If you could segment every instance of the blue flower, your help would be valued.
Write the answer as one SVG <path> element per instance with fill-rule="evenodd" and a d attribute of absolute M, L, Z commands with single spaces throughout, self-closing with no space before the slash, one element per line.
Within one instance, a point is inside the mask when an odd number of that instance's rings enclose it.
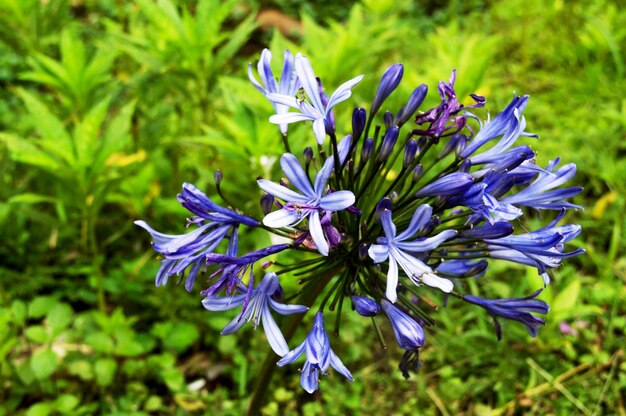
<path fill-rule="evenodd" d="M 451 281 L 438 276 L 423 262 L 409 253 L 426 253 L 436 248 L 444 241 L 457 236 L 457 230 L 446 230 L 431 238 L 418 238 L 412 241 L 407 241 L 431 220 L 432 214 L 432 208 L 425 204 L 417 208 L 407 229 L 396 236 L 396 228 L 392 220 L 392 214 L 390 210 L 386 209 L 380 214 L 385 236 L 377 239 L 378 244 L 374 244 L 369 248 L 368 253 L 375 263 L 380 263 L 389 259 L 389 268 L 387 276 L 386 298 L 395 303 L 397 299 L 396 289 L 398 282 L 398 263 L 407 275 L 416 285 L 423 284 L 437 288 L 448 293 L 452 291 L 453 285 Z"/>
<path fill-rule="evenodd" d="M 312 186 L 308 177 L 295 156 L 286 152 L 281 158 L 281 167 L 285 175 L 301 194 L 284 186 L 262 179 L 258 180 L 259 187 L 267 193 L 285 201 L 282 208 L 265 216 L 263 222 L 267 227 L 276 228 L 293 226 L 308 218 L 308 225 L 311 236 L 321 254 L 327 256 L 329 251 L 329 246 L 324 234 L 320 218 L 320 211 L 337 211 L 345 209 L 352 205 L 356 199 L 351 191 L 337 191 L 330 193 L 325 192 L 326 185 L 333 168 L 333 158 L 328 158 L 322 168 L 317 174 L 313 186 Z"/>
<path fill-rule="evenodd" d="M 541 289 L 529 296 L 524 298 L 511 298 L 494 300 L 490 300 L 470 295 L 466 295 L 462 298 L 467 302 L 478 305 L 485 309 L 494 320 L 498 340 L 501 340 L 501 325 L 496 318 L 501 318 L 518 321 L 525 325 L 530 335 L 534 337 L 538 334 L 538 328 L 545 324 L 544 320 L 531 314 L 531 312 L 547 314 L 549 310 L 549 305 L 542 300 L 534 299 L 541 293 Z"/>
<path fill-rule="evenodd" d="M 307 312 L 308 307 L 299 305 L 290 305 L 279 303 L 271 297 L 282 291 L 276 273 L 267 273 L 259 285 L 248 293 L 244 293 L 232 296 L 219 297 L 211 296 L 205 298 L 202 303 L 207 310 L 214 311 L 221 311 L 233 309 L 242 305 L 242 312 L 221 330 L 221 335 L 228 335 L 237 331 L 247 322 L 252 322 L 255 328 L 261 323 L 271 348 L 281 357 L 288 353 L 289 349 L 285 340 L 271 313 L 270 308 L 282 315 Z"/>
<path fill-rule="evenodd" d="M 545 227 L 528 233 L 508 236 L 496 239 L 485 239 L 490 257 L 506 260 L 536 267 L 540 274 L 545 274 L 547 269 L 558 267 L 562 258 L 566 258 L 585 253 L 584 249 L 580 248 L 570 252 L 564 252 L 563 244 L 570 241 L 579 235 L 581 231 L 580 225 L 569 224 L 557 227 L 555 226 L 565 213 L 564 209 L 555 220 Z"/>
<path fill-rule="evenodd" d="M 376 95 L 372 103 L 370 111 L 372 116 L 376 114 L 380 108 L 382 104 L 397 87 L 402 79 L 404 68 L 402 64 L 393 64 L 385 70 L 378 87 Z"/>
<path fill-rule="evenodd" d="M 515 143 L 519 136 L 523 135 L 528 136 L 536 136 L 532 134 L 524 132 L 526 123 L 522 113 L 526 106 L 528 101 L 528 96 L 517 97 L 515 94 L 513 99 L 507 107 L 492 120 L 488 121 L 479 131 L 460 154 L 461 158 L 467 158 L 486 143 L 499 137 L 502 136 L 499 142 L 493 147 L 484 152 L 470 158 L 473 165 L 484 163 L 495 155 L 502 153 Z"/>
<path fill-rule="evenodd" d="M 475 180 L 470 174 L 463 172 L 455 172 L 444 176 L 429 184 L 423 187 L 416 192 L 415 197 L 418 198 L 429 196 L 453 196 L 463 192 L 469 188 Z"/>
<path fill-rule="evenodd" d="M 549 209 L 558 210 L 568 208 L 576 208 L 581 209 L 583 207 L 563 201 L 566 199 L 574 196 L 581 192 L 582 187 L 575 187 L 555 189 L 563 184 L 573 178 L 576 172 L 576 165 L 573 163 L 566 164 L 554 172 L 555 167 L 559 162 L 558 157 L 555 161 L 550 161 L 545 170 L 539 172 L 535 181 L 525 188 L 513 195 L 503 198 L 502 202 L 514 205 L 531 207 L 537 209 Z"/>
<path fill-rule="evenodd" d="M 381 303 L 382 308 L 390 321 L 398 344 L 402 348 L 408 350 L 416 350 L 422 347 L 425 341 L 425 335 L 423 330 L 419 324 L 411 317 L 388 301 L 383 299 Z"/>
<path fill-rule="evenodd" d="M 272 93 L 277 93 L 289 96 L 294 96 L 299 88 L 299 82 L 295 71 L 294 58 L 290 51 L 286 50 L 284 54 L 284 64 L 280 80 L 278 84 L 270 66 L 272 55 L 268 49 L 263 49 L 257 68 L 261 80 L 260 84 L 254 76 L 251 62 L 248 68 L 248 75 L 251 82 L 260 92 L 266 96 Z M 277 115 L 278 114 L 284 114 L 289 112 L 289 106 L 271 101 Z M 288 129 L 286 124 L 280 124 L 279 128 L 282 134 L 286 134 Z"/>
<path fill-rule="evenodd" d="M 468 278 L 466 277 L 476 278 L 482 276 L 486 270 L 489 263 L 485 260 L 479 260 L 475 261 L 467 260 L 449 260 L 441 263 L 436 269 L 437 273 L 446 276 L 458 278 L 463 277 Z"/>
<path fill-rule="evenodd" d="M 297 359 L 303 354 L 306 353 L 306 361 L 301 371 L 301 385 L 303 389 L 310 393 L 312 393 L 318 389 L 319 376 L 318 371 L 324 376 L 329 366 L 331 366 L 350 381 L 354 381 L 352 375 L 333 351 L 330 346 L 329 339 L 324 328 L 324 321 L 322 312 L 318 312 L 315 317 L 314 323 L 312 329 L 306 339 L 297 347 L 285 355 L 276 365 L 281 366 L 293 363 Z"/>
<path fill-rule="evenodd" d="M 196 229 L 188 233 L 179 235 L 169 235 L 156 231 L 144 221 L 139 220 L 134 223 L 149 232 L 154 240 L 153 248 L 164 257 L 162 264 L 157 274 L 155 284 L 159 286 L 167 284 L 168 278 L 173 275 L 179 275 L 183 277 L 187 269 L 190 268 L 185 281 L 185 287 L 188 291 L 192 290 L 196 276 L 205 264 L 206 255 L 213 252 L 224 238 L 230 238 L 227 250 L 228 255 L 236 255 L 238 246 L 238 227 L 240 223 L 250 226 L 256 226 L 260 224 L 255 220 L 219 206 L 212 201 L 202 192 L 192 184 L 184 183 L 182 192 L 178 196 L 179 203 L 197 216 L 189 219 L 189 223 L 199 225 Z"/>
<path fill-rule="evenodd" d="M 295 69 L 299 80 L 304 90 L 309 101 L 296 99 L 293 94 L 289 95 L 273 93 L 268 94 L 267 97 L 272 102 L 294 108 L 300 111 L 291 113 L 279 114 L 270 117 L 270 122 L 277 124 L 289 124 L 295 122 L 308 120 L 313 121 L 313 128 L 318 144 L 323 144 L 325 140 L 327 130 L 334 131 L 334 123 L 332 123 L 331 111 L 334 106 L 348 99 L 351 95 L 351 89 L 362 80 L 363 75 L 360 75 L 342 84 L 330 97 L 326 104 L 323 103 L 318 82 L 311 65 L 308 59 L 299 53 L 295 57 Z"/>

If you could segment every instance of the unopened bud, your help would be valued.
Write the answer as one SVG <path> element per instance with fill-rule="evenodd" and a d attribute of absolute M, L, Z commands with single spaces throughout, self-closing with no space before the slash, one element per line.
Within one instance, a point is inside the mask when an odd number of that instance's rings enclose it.
<path fill-rule="evenodd" d="M 372 104 L 371 109 L 372 116 L 377 112 L 382 104 L 397 87 L 402 79 L 403 73 L 403 64 L 394 64 L 387 68 L 382 77 L 375 97 Z"/>
<path fill-rule="evenodd" d="M 265 215 L 269 214 L 272 210 L 272 209 L 274 202 L 274 198 L 273 196 L 269 194 L 264 192 L 260 200 L 261 209 Z"/>
<path fill-rule="evenodd" d="M 223 177 L 222 173 L 219 169 L 217 170 L 216 170 L 214 174 L 214 179 L 217 187 L 218 186 L 221 184 Z"/>
<path fill-rule="evenodd" d="M 421 177 L 423 172 L 423 168 L 421 164 L 419 164 L 413 169 L 412 180 L 413 182 L 417 182 Z"/>
<path fill-rule="evenodd" d="M 362 147 L 361 156 L 361 163 L 366 163 L 370 158 L 372 154 L 374 147 L 374 142 L 372 138 L 367 138 L 364 142 Z"/>
<path fill-rule="evenodd" d="M 386 133 L 383 139 L 380 151 L 377 158 L 379 162 L 385 161 L 389 156 L 393 150 L 398 138 L 399 132 L 399 128 L 396 126 L 392 126 Z"/>
<path fill-rule="evenodd" d="M 394 122 L 393 115 L 390 111 L 386 111 L 383 117 L 384 123 L 386 130 L 389 130 L 393 125 L 393 120 Z"/>
<path fill-rule="evenodd" d="M 418 148 L 416 139 L 412 139 L 407 142 L 405 149 L 404 157 L 403 162 L 403 167 L 406 168 L 410 166 L 413 162 L 417 153 Z"/>
<path fill-rule="evenodd" d="M 363 132 L 365 127 L 367 115 L 366 114 L 366 110 L 363 108 L 355 108 L 353 112 L 352 119 L 352 124 L 353 136 L 354 140 L 358 140 Z"/>
<path fill-rule="evenodd" d="M 414 90 L 405 106 L 403 106 L 396 116 L 395 123 L 396 125 L 401 126 L 408 121 L 423 102 L 427 94 L 428 90 L 427 85 L 423 84 Z"/>
<path fill-rule="evenodd" d="M 373 300 L 369 298 L 355 295 L 351 297 L 351 300 L 356 312 L 362 316 L 368 317 L 372 317 L 377 315 L 380 311 L 380 306 Z"/>
<path fill-rule="evenodd" d="M 306 147 L 303 152 L 303 157 L 305 165 L 309 165 L 310 164 L 312 160 L 314 155 L 313 151 L 311 147 Z"/>

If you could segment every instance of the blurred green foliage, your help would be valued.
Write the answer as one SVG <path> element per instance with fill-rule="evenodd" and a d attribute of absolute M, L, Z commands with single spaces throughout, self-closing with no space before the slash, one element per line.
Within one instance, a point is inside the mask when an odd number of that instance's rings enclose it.
<path fill-rule="evenodd" d="M 459 97 L 475 92 L 488 96 L 491 115 L 504 106 L 514 91 L 532 95 L 526 114 L 528 129 L 541 135 L 533 144 L 541 164 L 558 156 L 578 164 L 577 182 L 586 187 L 576 202 L 587 209 L 567 215 L 584 228 L 578 243 L 589 252 L 558 269 L 544 296 L 552 305 L 547 325 L 536 339 L 530 339 L 519 325 L 505 325 L 505 340 L 497 343 L 488 317 L 449 305 L 438 313 L 439 326 L 429 335 L 420 374 L 405 382 L 396 368 L 401 351 L 381 348 L 367 321 L 351 316 L 333 345 L 358 380 L 350 384 L 332 377 L 323 381 L 320 393 L 311 396 L 299 390 L 297 369 L 281 369 L 263 414 L 325 414 L 625 414 L 626 250 L 626 121 L 625 76 L 626 12 L 616 1 L 598 0 L 403 2 L 366 0 L 344 4 L 301 0 L 250 1 L 188 0 L 136 1 L 0 0 L 0 329 L 0 415 L 105 414 L 241 414 L 268 346 L 259 332 L 249 337 L 218 337 L 229 316 L 206 314 L 196 293 L 189 295 L 181 287 L 153 288 L 157 265 L 145 234 L 132 226 L 132 219 L 145 218 L 168 231 L 180 230 L 185 213 L 173 198 L 184 181 L 193 182 L 213 195 L 212 173 L 221 167 L 225 194 L 246 212 L 259 213 L 254 177 L 268 176 L 282 148 L 276 127 L 266 122 L 272 107 L 247 83 L 246 64 L 257 59 L 260 44 L 268 43 L 278 58 L 284 48 L 306 53 L 329 91 L 360 72 L 369 75 L 355 90 L 353 104 L 366 106 L 375 91 L 378 75 L 392 62 L 405 63 L 405 80 L 386 105 L 397 109 L 417 84 L 428 83 L 434 103 L 436 82 L 457 69 Z M 542 285 L 536 274 L 495 262 L 484 280 L 483 290 L 494 296 L 521 295 Z M 280 9 L 301 21 L 300 36 L 256 27 L 255 14 L 268 8 Z M 311 141 L 308 125 L 289 128 L 295 153 Z M 337 119 L 349 124 L 350 105 L 337 108 Z"/>

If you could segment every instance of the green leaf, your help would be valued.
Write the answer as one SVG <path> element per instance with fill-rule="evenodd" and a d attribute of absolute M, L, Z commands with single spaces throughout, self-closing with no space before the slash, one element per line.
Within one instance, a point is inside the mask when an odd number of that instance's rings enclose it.
<path fill-rule="evenodd" d="M 39 318 L 44 316 L 54 305 L 58 303 L 57 299 L 53 297 L 49 296 L 39 296 L 34 299 L 28 306 L 28 313 L 29 317 L 34 318 Z"/>
<path fill-rule="evenodd" d="M 115 360 L 108 358 L 104 358 L 96 361 L 94 368 L 96 383 L 101 386 L 107 386 L 111 384 L 115 375 L 117 367 Z"/>
<path fill-rule="evenodd" d="M 73 316 L 73 312 L 72 308 L 68 305 L 64 303 L 57 303 L 47 312 L 46 317 L 46 322 L 53 330 L 54 333 L 65 328 L 72 320 Z"/>
<path fill-rule="evenodd" d="M 114 347 L 112 338 L 106 334 L 102 332 L 95 332 L 97 333 L 92 333 L 86 336 L 85 342 L 98 352 L 107 353 L 112 353 Z"/>
<path fill-rule="evenodd" d="M 199 336 L 199 332 L 196 327 L 192 324 L 184 322 L 179 322 L 173 326 L 163 341 L 165 347 L 174 349 L 178 352 L 183 352 L 196 342 Z"/>
<path fill-rule="evenodd" d="M 65 128 L 63 124 L 55 115 L 51 113 L 41 101 L 32 94 L 21 88 L 17 93 L 24 102 L 31 117 L 41 136 L 39 143 L 45 150 L 53 154 L 59 158 L 67 162 L 70 167 L 74 164 L 74 147 L 72 139 Z"/>
<path fill-rule="evenodd" d="M 27 338 L 32 341 L 36 343 L 43 344 L 49 341 L 50 335 L 43 326 L 37 325 L 36 326 L 32 326 L 25 329 L 24 333 Z"/>
<path fill-rule="evenodd" d="M 78 165 L 84 168 L 92 165 L 95 158 L 95 149 L 97 148 L 99 140 L 99 131 L 103 121 L 106 116 L 110 101 L 110 97 L 106 97 L 93 107 L 77 125 L 74 134 L 76 148 L 78 160 Z"/>
<path fill-rule="evenodd" d="M 12 134 L 0 133 L 0 141 L 4 142 L 7 146 L 12 160 L 23 163 L 37 166 L 52 173 L 57 176 L 62 176 L 64 167 L 62 165 L 59 161 L 49 154 L 43 151 L 30 141 L 26 139 Z"/>
<path fill-rule="evenodd" d="M 27 315 L 27 306 L 22 300 L 16 300 L 11 304 L 11 308 L 14 322 L 19 325 L 23 325 L 26 319 Z"/>
<path fill-rule="evenodd" d="M 43 402 L 39 402 L 41 403 L 36 403 L 28 408 L 29 409 L 25 412 L 25 416 L 47 416 L 53 411 L 53 407 L 51 403 Z"/>
<path fill-rule="evenodd" d="M 57 199 L 56 198 L 44 195 L 32 193 L 22 193 L 24 194 L 19 194 L 9 198 L 8 202 L 14 204 L 18 204 L 22 203 L 27 204 L 50 203 L 56 203 Z"/>
<path fill-rule="evenodd" d="M 55 407 L 57 411 L 64 414 L 68 414 L 72 412 L 80 402 L 79 398 L 77 396 L 70 394 L 61 394 L 55 402 Z"/>
<path fill-rule="evenodd" d="M 571 283 L 565 288 L 558 293 L 554 299 L 551 304 L 551 312 L 556 314 L 562 312 L 569 310 L 577 304 L 580 291 L 581 284 L 579 279 L 573 279 Z"/>
<path fill-rule="evenodd" d="M 70 362 L 67 366 L 68 371 L 71 375 L 78 376 L 80 379 L 88 381 L 93 379 L 94 377 L 93 371 L 92 367 L 88 361 L 84 360 L 74 361 Z"/>
<path fill-rule="evenodd" d="M 43 380 L 47 378 L 53 374 L 57 366 L 57 356 L 52 350 L 48 349 L 41 349 L 43 350 L 36 351 L 31 358 L 30 365 L 32 371 L 34 376 L 39 380 Z"/>

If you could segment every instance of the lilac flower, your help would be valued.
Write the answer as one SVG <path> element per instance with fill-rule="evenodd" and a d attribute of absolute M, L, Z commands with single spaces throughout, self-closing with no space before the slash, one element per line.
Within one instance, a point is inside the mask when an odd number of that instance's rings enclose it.
<path fill-rule="evenodd" d="M 474 181 L 474 179 L 470 174 L 462 172 L 454 172 L 436 180 L 420 189 L 416 193 L 414 197 L 419 198 L 427 196 L 452 196 L 462 192 L 470 187 Z"/>
<path fill-rule="evenodd" d="M 219 297 L 211 296 L 205 298 L 202 303 L 207 310 L 214 311 L 221 311 L 233 309 L 242 305 L 242 312 L 221 330 L 221 335 L 228 335 L 237 331 L 247 322 L 252 322 L 255 328 L 261 323 L 269 343 L 274 352 L 282 357 L 289 352 L 288 346 L 271 313 L 270 308 L 282 315 L 307 312 L 308 307 L 299 305 L 289 305 L 280 303 L 273 299 L 274 295 L 282 292 L 277 275 L 273 273 L 267 273 L 259 285 L 249 293 L 244 293 L 232 296 Z"/>
<path fill-rule="evenodd" d="M 501 338 L 501 325 L 496 318 L 501 318 L 518 321 L 525 325 L 530 335 L 534 337 L 538 334 L 538 328 L 545 324 L 544 320 L 532 315 L 531 312 L 547 314 L 549 310 L 549 306 L 545 301 L 534 299 L 541 293 L 542 288 L 529 296 L 524 298 L 511 298 L 494 300 L 490 300 L 470 295 L 466 295 L 462 298 L 468 302 L 482 307 L 492 316 L 496 329 L 496 333 L 499 341 Z"/>
<path fill-rule="evenodd" d="M 422 347 L 425 341 L 425 335 L 423 330 L 421 327 L 415 320 L 393 304 L 383 299 L 381 303 L 382 308 L 392 325 L 395 337 L 399 346 L 404 349 L 409 350 L 416 350 Z"/>
<path fill-rule="evenodd" d="M 362 316 L 368 317 L 372 317 L 376 315 L 380 312 L 380 306 L 373 300 L 367 297 L 355 295 L 351 297 L 351 299 L 353 305 L 358 314 Z"/>
<path fill-rule="evenodd" d="M 308 59 L 299 53 L 295 57 L 295 71 L 309 101 L 296 99 L 292 94 L 290 95 L 271 93 L 266 96 L 272 102 L 290 107 L 299 110 L 299 112 L 280 114 L 270 117 L 270 122 L 277 124 L 289 124 L 295 122 L 308 120 L 313 121 L 313 128 L 318 144 L 323 144 L 325 140 L 326 131 L 334 131 L 334 124 L 331 120 L 331 111 L 334 106 L 348 99 L 351 95 L 351 89 L 362 80 L 363 75 L 360 75 L 344 83 L 331 95 L 326 104 L 323 103 L 320 94 L 320 90 L 316 76 Z"/>
<path fill-rule="evenodd" d="M 321 211 L 337 211 L 345 209 L 352 205 L 356 199 L 351 191 L 337 191 L 330 193 L 325 192 L 326 185 L 333 168 L 333 162 L 332 158 L 327 159 L 321 170 L 316 175 L 314 186 L 312 186 L 308 177 L 295 156 L 286 152 L 281 158 L 281 168 L 289 180 L 301 193 L 296 192 L 284 186 L 262 179 L 258 180 L 259 187 L 267 193 L 285 201 L 282 208 L 265 216 L 263 222 L 267 227 L 276 228 L 293 226 L 308 218 L 308 225 L 311 236 L 321 254 L 328 255 L 329 246 L 324 235 L 320 218 Z"/>
<path fill-rule="evenodd" d="M 170 235 L 158 232 L 151 227 L 144 221 L 135 221 L 135 224 L 149 232 L 154 240 L 153 249 L 165 257 L 157 274 L 155 284 L 159 286 L 167 284 L 168 278 L 174 274 L 183 277 L 187 269 L 189 269 L 185 283 L 186 290 L 191 291 L 198 273 L 205 264 L 206 255 L 213 252 L 225 237 L 230 240 L 226 251 L 230 255 L 236 255 L 238 243 L 238 225 L 259 226 L 257 221 L 228 209 L 219 206 L 212 201 L 202 192 L 192 184 L 184 183 L 182 192 L 178 195 L 178 199 L 181 204 L 196 216 L 188 220 L 190 224 L 200 225 L 196 229 L 188 233 L 179 235 Z"/>
<path fill-rule="evenodd" d="M 437 273 L 445 276 L 458 278 L 463 277 L 468 278 L 466 277 L 476 278 L 482 276 L 486 271 L 488 264 L 486 260 L 479 260 L 475 261 L 467 260 L 449 260 L 441 263 L 436 269 Z"/>
<path fill-rule="evenodd" d="M 416 88 L 411 95 L 408 101 L 398 112 L 395 117 L 394 124 L 398 126 L 401 126 L 407 122 L 421 105 L 426 97 L 428 90 L 427 85 L 422 84 Z"/>
<path fill-rule="evenodd" d="M 392 220 L 392 212 L 386 208 L 381 215 L 381 220 L 385 235 L 377 239 L 378 244 L 374 244 L 369 248 L 368 253 L 375 263 L 380 263 L 388 259 L 389 263 L 387 278 L 386 297 L 395 304 L 397 298 L 396 289 L 398 282 L 398 262 L 406 274 L 416 285 L 423 284 L 437 288 L 448 293 L 452 291 L 453 285 L 451 281 L 438 276 L 423 262 L 409 253 L 426 253 L 437 247 L 444 241 L 456 236 L 457 232 L 453 230 L 446 230 L 431 238 L 418 238 L 412 241 L 407 241 L 431 220 L 432 208 L 425 204 L 417 208 L 407 229 L 396 236 L 396 228 Z"/>
<path fill-rule="evenodd" d="M 306 361 L 301 371 L 301 385 L 303 389 L 310 393 L 312 393 L 318 389 L 319 376 L 318 371 L 324 376 L 329 366 L 331 366 L 350 381 L 354 381 L 352 375 L 333 351 L 330 346 L 329 339 L 324 328 L 324 321 L 322 312 L 318 312 L 315 317 L 314 323 L 311 331 L 305 340 L 297 347 L 285 355 L 276 365 L 281 366 L 293 363 L 297 359 L 306 352 Z"/>
<path fill-rule="evenodd" d="M 272 93 L 277 93 L 289 96 L 294 96 L 299 88 L 299 82 L 295 71 L 294 58 L 289 50 L 285 50 L 284 57 L 284 65 L 279 83 L 277 84 L 276 80 L 270 66 L 272 55 L 268 49 L 263 49 L 257 68 L 261 80 L 260 84 L 254 76 L 251 62 L 248 68 L 248 75 L 251 82 L 260 92 L 266 96 Z M 277 115 L 288 113 L 290 108 L 285 105 L 271 101 Z M 283 135 L 287 133 L 287 124 L 280 124 L 279 128 Z"/>

